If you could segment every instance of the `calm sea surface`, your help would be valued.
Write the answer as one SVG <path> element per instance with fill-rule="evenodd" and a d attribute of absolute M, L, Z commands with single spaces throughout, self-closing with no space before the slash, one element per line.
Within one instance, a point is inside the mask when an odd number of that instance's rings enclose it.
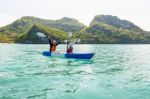
<path fill-rule="evenodd" d="M 78 60 L 74 59 L 52 58 L 42 56 L 42 52 L 49 49 L 49 45 L 30 45 L 8 44 L 0 44 L 0 99 L 150 99 L 150 45 L 74 45 L 74 52 L 96 52 L 95 57 L 91 60 Z M 59 45 L 58 50 L 60 52 L 65 52 L 66 46 L 64 45 Z"/>

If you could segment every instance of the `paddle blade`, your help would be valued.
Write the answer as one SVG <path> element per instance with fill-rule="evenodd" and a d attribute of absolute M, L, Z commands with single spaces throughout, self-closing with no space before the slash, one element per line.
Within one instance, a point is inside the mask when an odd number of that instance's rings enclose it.
<path fill-rule="evenodd" d="M 68 36 L 69 38 L 72 37 L 72 32 L 68 32 Z"/>
<path fill-rule="evenodd" d="M 36 35 L 40 37 L 46 37 L 46 35 L 45 34 L 41 32 L 37 32 Z"/>
<path fill-rule="evenodd" d="M 68 40 L 64 40 L 64 41 L 66 44 Z"/>

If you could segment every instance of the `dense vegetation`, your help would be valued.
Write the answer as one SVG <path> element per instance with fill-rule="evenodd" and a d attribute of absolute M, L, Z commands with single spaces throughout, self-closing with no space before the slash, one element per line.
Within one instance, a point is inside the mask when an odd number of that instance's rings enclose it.
<path fill-rule="evenodd" d="M 112 44 L 120 43 L 127 44 L 132 43 L 136 44 L 145 43 L 150 43 L 150 37 L 149 32 L 146 32 L 137 26 L 133 24 L 133 23 L 126 20 L 122 20 L 115 16 L 105 15 L 98 15 L 97 17 L 96 15 L 90 24 L 88 28 L 86 26 L 75 19 L 65 17 L 61 19 L 57 20 L 50 20 L 42 19 L 34 17 L 23 17 L 17 20 L 11 24 L 0 28 L 0 42 L 4 42 L 11 43 L 9 42 L 26 43 L 48 43 L 47 38 L 50 38 L 55 39 L 61 41 L 67 39 L 67 32 L 72 31 L 76 37 L 81 39 L 81 43 L 114 43 Z M 44 38 L 37 36 L 37 32 L 41 32 L 45 34 L 47 36 Z"/>
<path fill-rule="evenodd" d="M 90 24 L 90 26 L 84 29 L 80 32 L 80 37 L 82 37 L 82 43 L 102 43 L 121 44 L 131 44 L 129 43 L 135 44 L 146 43 L 150 43 L 150 37 L 148 32 L 146 32 L 137 26 L 133 24 L 133 23 L 126 20 L 122 20 L 115 16 L 105 15 L 97 15 L 99 16 L 95 16 L 95 17 Z"/>

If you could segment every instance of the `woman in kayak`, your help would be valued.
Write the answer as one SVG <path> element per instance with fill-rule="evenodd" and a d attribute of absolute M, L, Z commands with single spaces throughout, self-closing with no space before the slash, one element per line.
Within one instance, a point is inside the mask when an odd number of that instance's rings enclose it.
<path fill-rule="evenodd" d="M 70 42 L 72 41 L 67 41 L 67 51 L 65 51 L 69 54 L 73 53 L 73 43 Z"/>
<path fill-rule="evenodd" d="M 57 45 L 61 43 L 59 41 L 58 43 L 54 40 L 51 41 L 49 38 L 50 50 L 50 52 L 55 52 L 56 50 Z"/>

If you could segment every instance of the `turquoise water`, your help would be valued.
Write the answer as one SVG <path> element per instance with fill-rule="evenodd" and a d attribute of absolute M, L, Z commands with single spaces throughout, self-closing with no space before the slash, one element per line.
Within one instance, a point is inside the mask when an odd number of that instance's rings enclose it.
<path fill-rule="evenodd" d="M 96 52 L 95 57 L 91 60 L 80 60 L 70 59 L 54 58 L 50 58 L 42 56 L 42 52 L 50 47 L 47 45 L 30 45 L 8 44 L 0 44 L 0 99 L 150 99 L 150 45 L 75 45 L 75 52 Z M 66 46 L 61 44 L 58 48 L 59 51 L 65 51 Z"/>

